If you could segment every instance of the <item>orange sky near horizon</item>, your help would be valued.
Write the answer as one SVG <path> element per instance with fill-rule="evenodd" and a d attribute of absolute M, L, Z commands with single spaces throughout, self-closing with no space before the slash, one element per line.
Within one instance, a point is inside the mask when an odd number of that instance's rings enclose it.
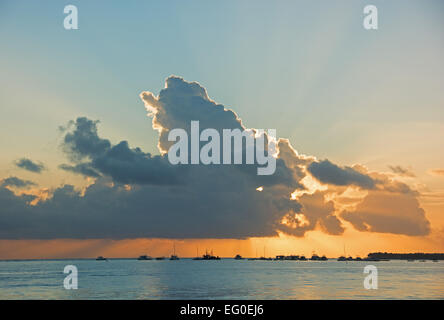
<path fill-rule="evenodd" d="M 347 255 L 366 257 L 369 252 L 444 252 L 444 204 L 441 193 L 437 192 L 422 195 L 419 199 L 431 224 L 431 233 L 426 236 L 411 236 L 395 234 L 358 231 L 348 222 L 341 219 L 346 232 L 341 235 L 330 235 L 317 228 L 313 231 L 307 231 L 304 237 L 298 237 L 281 234 L 276 237 L 271 237 L 240 239 L 150 239 L 146 238 L 115 240 L 111 239 L 63 239 L 41 240 L 0 240 L 0 260 L 23 259 L 48 259 L 81 258 L 94 258 L 100 255 L 112 258 L 131 258 L 146 254 L 154 257 L 159 256 L 168 256 L 172 254 L 174 244 L 176 248 L 176 253 L 181 257 L 195 257 L 198 251 L 200 256 L 207 250 L 222 257 L 233 257 L 237 254 L 247 257 L 263 256 L 265 251 L 266 256 L 286 255 L 293 254 L 311 256 L 313 252 L 330 257 L 337 257 L 344 254 L 344 246 Z"/>
<path fill-rule="evenodd" d="M 247 257 L 263 256 L 265 248 L 265 256 L 287 255 L 292 254 L 311 256 L 313 252 L 330 257 L 337 257 L 344 254 L 344 246 L 347 255 L 366 257 L 369 252 L 444 252 L 444 204 L 442 192 L 436 192 L 422 193 L 419 199 L 422 207 L 425 211 L 427 219 L 431 222 L 431 233 L 426 236 L 411 236 L 395 234 L 358 231 L 348 222 L 341 219 L 346 232 L 341 235 L 330 235 L 317 228 L 313 231 L 308 231 L 303 238 L 281 234 L 277 237 L 252 238 L 244 239 L 149 239 L 145 238 L 116 240 L 108 239 L 63 239 L 41 240 L 0 240 L 0 260 L 21 259 L 53 259 L 76 258 L 94 258 L 100 255 L 112 258 L 132 258 L 144 254 L 154 256 L 168 256 L 172 254 L 174 242 L 176 249 L 176 253 L 181 257 L 196 257 L 198 248 L 200 256 L 207 250 L 222 257 L 233 257 L 237 254 Z"/>
<path fill-rule="evenodd" d="M 101 239 L 87 239 L 83 240 L 71 239 L 39 240 L 0 240 L 0 259 L 6 260 L 15 259 L 53 259 L 76 258 L 94 258 L 100 255 L 111 258 L 133 258 L 145 254 L 155 257 L 160 256 L 168 256 L 172 254 L 174 244 L 176 248 L 176 253 L 181 257 L 195 257 L 198 252 L 200 256 L 207 250 L 221 257 L 233 257 L 237 254 L 247 257 L 263 256 L 265 251 L 266 256 L 286 255 L 293 254 L 311 256 L 313 252 L 333 258 L 344 254 L 344 248 L 347 255 L 366 257 L 369 252 L 399 252 L 403 253 L 416 252 L 444 252 L 444 228 L 432 229 L 431 235 L 418 237 L 401 235 L 363 232 L 353 229 L 351 225 L 347 225 L 344 234 L 340 236 L 328 235 L 319 230 L 307 232 L 305 236 L 300 238 L 281 234 L 277 237 L 238 239 L 128 239 L 121 240 Z"/>

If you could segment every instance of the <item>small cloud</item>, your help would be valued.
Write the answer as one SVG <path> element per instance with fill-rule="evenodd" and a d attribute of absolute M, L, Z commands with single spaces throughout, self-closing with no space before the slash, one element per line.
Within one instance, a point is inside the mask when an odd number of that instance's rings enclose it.
<path fill-rule="evenodd" d="M 410 169 L 401 167 L 402 166 L 396 165 L 398 166 L 388 166 L 392 172 L 400 176 L 407 177 L 415 177 L 415 175 Z"/>
<path fill-rule="evenodd" d="M 98 172 L 91 167 L 89 163 L 81 163 L 79 164 L 73 165 L 63 164 L 59 165 L 59 169 L 77 174 L 84 175 L 82 176 L 97 178 L 101 176 Z"/>
<path fill-rule="evenodd" d="M 444 169 L 431 169 L 430 171 L 429 169 L 429 174 L 436 176 L 444 176 Z"/>
<path fill-rule="evenodd" d="M 40 173 L 47 168 L 41 163 L 37 163 L 32 161 L 32 160 L 26 158 L 23 158 L 19 159 L 14 162 L 17 167 L 36 173 Z"/>
<path fill-rule="evenodd" d="M 8 187 L 25 188 L 30 186 L 34 186 L 36 185 L 34 182 L 26 180 L 23 180 L 19 178 L 15 177 L 10 177 L 1 181 L 0 186 L 1 187 Z"/>
<path fill-rule="evenodd" d="M 316 178 L 320 182 L 339 186 L 354 185 L 361 187 L 361 188 L 370 189 L 374 188 L 375 183 L 372 178 L 367 175 L 362 173 L 351 167 L 340 167 L 334 164 L 328 160 L 323 160 L 323 161 L 311 163 L 307 168 L 311 175 Z"/>

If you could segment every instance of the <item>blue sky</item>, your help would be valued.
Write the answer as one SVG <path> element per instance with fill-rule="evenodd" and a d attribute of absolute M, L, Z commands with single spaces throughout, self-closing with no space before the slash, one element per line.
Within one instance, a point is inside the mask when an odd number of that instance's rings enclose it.
<path fill-rule="evenodd" d="M 0 120 L 1 148 L 8 151 L 0 157 L 3 172 L 12 170 L 8 164 L 25 152 L 55 165 L 62 156 L 57 153 L 57 127 L 80 115 L 101 120 L 100 131 L 113 140 L 127 139 L 133 145 L 142 146 L 146 151 L 156 152 L 157 133 L 152 130 L 138 95 L 143 89 L 158 93 L 169 74 L 179 75 L 190 81 L 198 81 L 207 89 L 211 98 L 235 110 L 248 127 L 276 128 L 279 136 L 288 137 L 300 152 L 351 164 L 359 161 L 379 169 L 394 163 L 425 170 L 438 165 L 444 153 L 439 152 L 444 117 L 443 108 L 444 43 L 442 11 L 444 6 L 441 1 L 371 1 L 379 10 L 379 31 L 367 31 L 362 28 L 363 8 L 369 1 L 276 1 L 138 1 L 122 4 L 103 1 L 84 1 L 31 3 L 23 1 L 3 1 L 0 7 L 0 28 L 1 106 L 3 115 Z M 79 30 L 69 31 L 63 29 L 63 6 L 68 3 L 77 5 L 79 12 Z M 428 159 L 411 154 L 433 153 Z M 408 138 L 409 144 L 401 142 L 400 135 Z"/>
<path fill-rule="evenodd" d="M 101 232 L 103 220 L 117 227 L 132 227 L 105 215 L 114 208 L 112 200 L 119 204 L 139 204 L 149 215 L 139 215 L 140 209 L 116 211 L 128 214 L 128 223 L 135 221 L 135 232 L 156 224 L 138 222 L 137 218 L 165 218 L 165 229 L 171 229 L 162 206 L 153 207 L 151 202 L 167 199 L 165 207 L 180 204 L 180 193 L 164 192 L 162 187 L 138 185 L 133 189 L 124 190 L 104 184 L 102 179 L 94 181 L 57 168 L 68 161 L 61 147 L 64 134 L 57 129 L 80 116 L 99 121 L 99 136 L 110 140 L 113 149 L 120 140 L 128 140 L 131 146 L 156 154 L 158 136 L 139 96 L 144 91 L 158 92 L 165 87 L 165 79 L 173 74 L 200 83 L 207 91 L 210 98 L 236 111 L 247 128 L 276 129 L 278 137 L 289 138 L 293 147 L 301 153 L 316 157 L 311 160 L 336 172 L 356 172 L 348 166 L 359 163 L 369 168 L 361 170 L 381 185 L 378 190 L 356 189 L 356 185 L 319 185 L 322 179 L 305 181 L 313 195 L 298 195 L 299 204 L 313 209 L 300 212 L 307 217 L 318 216 L 318 208 L 325 214 L 324 226 L 340 217 L 341 226 L 329 225 L 327 235 L 315 220 L 310 223 L 306 237 L 274 238 L 276 250 L 298 247 L 310 252 L 315 248 L 329 254 L 341 254 L 344 242 L 352 245 L 355 253 L 363 254 L 370 250 L 420 250 L 441 251 L 444 237 L 444 163 L 444 18 L 444 4 L 441 0 L 411 1 L 152 1 L 53 1 L 35 2 L 2 0 L 0 6 L 0 193 L 4 210 L 11 209 L 10 216 L 2 211 L 3 226 L 11 239 L 19 238 L 23 229 L 8 229 L 17 219 L 43 233 L 63 217 L 77 219 L 77 213 L 98 222 Z M 249 214 L 242 201 L 237 208 L 229 189 L 212 200 L 213 180 L 208 178 L 200 195 L 201 202 L 218 200 L 218 209 Z M 269 226 L 269 210 L 259 202 L 254 179 L 242 199 L 259 207 L 255 212 L 266 221 L 249 235 L 264 236 L 263 226 Z M 379 29 L 370 31 L 363 29 L 363 7 L 369 4 L 376 5 L 379 13 Z M 66 31 L 63 27 L 64 5 L 75 4 L 79 12 L 79 30 Z M 25 249 L 29 252 L 20 257 L 32 256 L 42 243 L 26 243 L 14 247 L 7 243 L 0 257 L 14 257 Z M 38 186 L 10 194 L 7 176 L 35 182 Z M 14 160 L 28 158 L 45 166 L 42 174 L 26 171 L 14 165 Z M 104 205 L 104 210 L 91 214 L 75 206 L 89 199 L 95 204 Z M 233 232 L 240 230 L 239 224 L 261 219 L 239 220 L 235 214 L 233 222 L 223 220 Z M 17 213 L 29 194 L 44 200 Z M 66 183 L 81 187 L 91 183 L 85 194 L 63 187 Z M 44 228 L 33 222 L 39 213 L 50 217 Z M 357 201 L 354 214 L 343 216 L 352 197 Z M 191 214 L 186 221 L 196 227 L 205 220 Z M 66 257 L 66 245 L 59 245 L 56 257 Z M 405 225 L 422 230 L 398 230 Z M 189 245 L 189 254 L 194 254 L 195 242 Z M 134 252 L 140 252 L 140 242 L 133 245 Z M 195 212 L 195 204 L 190 200 L 190 212 Z M 409 176 L 401 175 L 402 170 L 414 172 Z M 74 195 L 79 202 L 65 202 Z M 109 255 L 122 256 L 121 249 Z M 288 200 L 290 193 L 285 190 L 283 197 Z M 390 171 L 389 166 L 401 166 L 396 170 Z M 59 215 L 59 208 L 66 210 L 65 215 Z M 176 96 L 173 88 L 166 95 Z M 69 232 L 72 224 L 66 222 L 65 226 Z M 241 179 L 235 186 L 240 187 L 245 181 Z M 268 196 L 266 187 L 261 196 Z"/>

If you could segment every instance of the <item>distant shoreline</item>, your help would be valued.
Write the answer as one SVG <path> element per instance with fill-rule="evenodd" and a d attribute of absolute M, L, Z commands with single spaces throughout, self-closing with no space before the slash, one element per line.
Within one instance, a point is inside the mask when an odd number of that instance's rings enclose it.
<path fill-rule="evenodd" d="M 376 259 L 400 260 L 444 260 L 444 253 L 397 253 L 377 252 L 375 253 L 369 253 L 367 258 Z"/>
<path fill-rule="evenodd" d="M 387 260 L 444 260 L 444 253 L 396 253 L 378 252 L 368 253 L 368 259 Z M 0 259 L 0 262 L 8 262 L 33 261 L 58 261 L 81 260 L 96 260 L 95 256 L 88 258 L 52 258 L 22 259 Z M 115 257 L 113 258 L 106 258 L 109 260 L 134 260 L 138 257 Z M 195 257 L 181 257 L 181 259 L 191 260 Z M 235 259 L 232 257 L 221 257 L 221 259 Z M 330 260 L 336 260 L 340 257 L 334 258 L 327 258 Z M 249 258 L 245 258 L 246 261 Z"/>

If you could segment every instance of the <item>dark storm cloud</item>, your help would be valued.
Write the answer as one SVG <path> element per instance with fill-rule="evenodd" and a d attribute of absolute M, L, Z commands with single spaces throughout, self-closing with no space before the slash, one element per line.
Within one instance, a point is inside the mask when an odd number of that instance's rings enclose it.
<path fill-rule="evenodd" d="M 152 156 L 138 148 L 132 148 L 125 140 L 113 145 L 110 141 L 99 136 L 96 121 L 82 117 L 71 122 L 64 130 L 62 148 L 73 164 L 61 165 L 62 169 L 89 176 L 100 175 L 95 183 L 82 192 L 76 190 L 71 186 L 64 186 L 55 190 L 50 198 L 33 206 L 25 206 L 22 196 L 15 196 L 6 189 L 2 190 L 9 209 L 1 211 L 0 238 L 58 238 L 124 238 L 147 237 L 188 238 L 242 238 L 256 236 L 275 236 L 282 226 L 281 220 L 289 212 L 299 212 L 302 207 L 298 201 L 290 199 L 290 194 L 296 189 L 304 187 L 299 182 L 305 175 L 300 163 L 291 160 L 290 143 L 279 142 L 286 155 L 283 159 L 277 159 L 275 174 L 268 176 L 257 176 L 256 165 L 180 165 L 172 166 L 165 155 Z M 157 107 L 153 122 L 161 130 L 160 145 L 167 147 L 164 134 L 174 127 L 189 129 L 190 120 L 200 120 L 201 129 L 208 128 L 244 128 L 236 114 L 209 99 L 204 88 L 196 83 L 189 83 L 177 77 L 167 79 L 167 86 L 158 97 L 145 93 Z M 261 193 L 255 189 L 260 186 L 265 187 Z M 318 218 L 312 218 L 313 229 Z"/>
<path fill-rule="evenodd" d="M 323 160 L 323 161 L 311 163 L 308 167 L 308 171 L 317 179 L 321 182 L 324 183 L 341 186 L 351 185 L 355 185 L 367 189 L 372 189 L 375 185 L 373 179 L 366 175 L 361 173 L 354 169 L 350 167 L 340 167 L 334 164 L 328 160 Z"/>
<path fill-rule="evenodd" d="M 41 163 L 37 163 L 32 161 L 32 160 L 26 158 L 22 158 L 15 161 L 15 165 L 20 168 L 36 173 L 41 173 L 45 168 L 45 166 Z"/>
<path fill-rule="evenodd" d="M 112 145 L 109 140 L 100 138 L 97 133 L 97 127 L 98 121 L 93 121 L 84 117 L 80 117 L 70 124 L 64 139 L 63 149 L 71 160 L 78 163 L 71 165 L 62 164 L 59 168 L 69 171 L 82 174 L 86 176 L 98 177 L 102 174 L 111 177 L 114 181 L 125 184 L 156 184 L 158 185 L 179 183 L 180 175 L 178 172 L 178 168 L 170 164 L 166 158 L 159 156 L 152 156 L 148 153 L 144 153 L 140 148 L 130 148 L 127 141 L 122 141 L 116 145 Z"/>
<path fill-rule="evenodd" d="M 341 235 L 344 230 L 334 202 L 329 200 L 329 190 L 306 193 L 303 180 L 311 175 L 327 186 L 352 186 L 367 190 L 390 193 L 394 203 L 410 206 L 404 221 L 398 206 L 389 206 L 384 210 L 367 205 L 371 199 L 366 199 L 358 210 L 344 213 L 341 217 L 362 231 L 419 234 L 427 231 L 425 218 L 415 200 L 418 195 L 406 185 L 392 180 L 384 174 L 369 173 L 356 167 L 340 167 L 327 160 L 319 162 L 313 157 L 298 154 L 287 139 L 279 139 L 275 174 L 267 176 L 257 176 L 257 165 L 171 165 L 165 153 L 173 143 L 167 140 L 169 131 L 180 127 L 189 133 L 191 120 L 200 121 L 200 129 L 213 128 L 219 131 L 223 129 L 247 129 L 236 113 L 211 100 L 202 86 L 195 82 L 187 82 L 177 77 L 170 77 L 157 97 L 148 91 L 140 94 L 152 119 L 153 127 L 159 134 L 159 148 L 161 155 L 150 155 L 124 141 L 114 144 L 99 135 L 98 122 L 84 117 L 77 118 L 64 127 L 62 147 L 70 163 L 61 165 L 61 169 L 95 178 L 95 182 L 84 190 L 76 190 L 73 186 L 65 185 L 52 191 L 50 197 L 41 199 L 34 195 L 16 194 L 4 186 L 0 186 L 0 239 L 103 238 L 118 239 L 144 237 L 177 238 L 237 238 L 275 236 L 279 232 L 302 237 L 306 232 L 319 228 L 328 234 Z M 295 198 L 290 196 L 296 189 L 302 193 Z M 384 227 L 384 215 L 392 222 Z M 415 221 L 421 226 L 419 232 Z M 261 193 L 255 189 L 263 187 Z M 395 221 L 401 221 L 402 227 Z"/>
<path fill-rule="evenodd" d="M 15 196 L 8 189 L 0 188 L 0 200 L 2 204 L 0 219 L 0 238 L 6 239 L 29 238 L 47 239 L 56 238 L 110 238 L 117 239 L 143 237 L 188 238 L 243 238 L 251 236 L 265 236 L 276 235 L 276 227 L 279 216 L 283 215 L 289 203 L 284 204 L 284 199 L 280 200 L 285 207 L 277 209 L 278 198 L 269 193 L 261 193 L 253 189 L 246 189 L 241 185 L 231 185 L 229 190 L 220 184 L 214 184 L 212 191 L 207 184 L 201 185 L 191 183 L 187 188 L 164 186 L 141 186 L 128 190 L 121 185 L 112 186 L 104 181 L 98 181 L 85 191 L 84 196 L 70 185 L 56 189 L 51 199 L 34 206 L 29 206 L 24 198 Z M 293 201 L 294 210 L 298 210 L 299 206 L 297 202 Z M 28 201 L 35 199 L 29 196 Z"/>

